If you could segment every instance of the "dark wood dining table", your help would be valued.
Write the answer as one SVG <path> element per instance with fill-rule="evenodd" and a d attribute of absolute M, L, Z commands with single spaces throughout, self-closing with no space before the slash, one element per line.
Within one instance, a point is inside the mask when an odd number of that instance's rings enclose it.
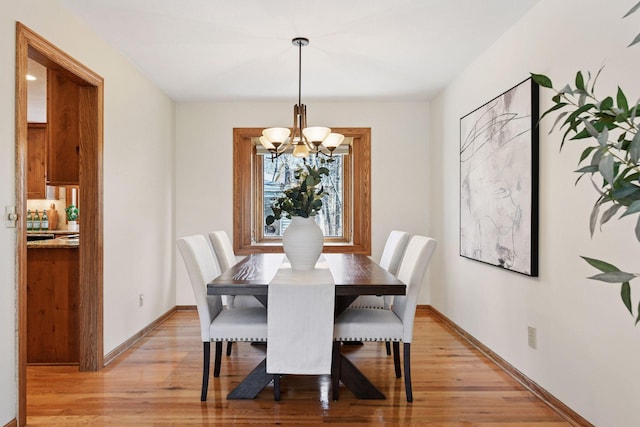
<path fill-rule="evenodd" d="M 329 267 L 335 284 L 335 317 L 339 316 L 359 295 L 405 295 L 407 286 L 365 255 L 355 254 L 329 253 L 322 256 Z M 254 295 L 262 304 L 267 305 L 268 285 L 282 264 L 285 254 L 251 254 L 223 273 L 207 285 L 208 295 Z M 358 399 L 385 399 L 384 395 L 340 350 L 340 345 L 334 347 L 332 366 L 332 375 L 338 378 Z M 272 381 L 273 375 L 266 373 L 266 358 L 254 368 L 237 387 L 228 394 L 227 399 L 253 399 Z M 337 390 L 333 390 L 334 400 L 339 396 Z"/>

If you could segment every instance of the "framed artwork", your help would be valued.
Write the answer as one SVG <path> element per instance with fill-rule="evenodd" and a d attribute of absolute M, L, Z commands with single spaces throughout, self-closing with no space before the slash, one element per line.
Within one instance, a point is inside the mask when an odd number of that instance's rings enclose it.
<path fill-rule="evenodd" d="M 538 85 L 529 78 L 466 115 L 460 119 L 460 255 L 464 257 L 530 276 L 538 276 L 538 129 L 537 125 L 539 113 Z"/>

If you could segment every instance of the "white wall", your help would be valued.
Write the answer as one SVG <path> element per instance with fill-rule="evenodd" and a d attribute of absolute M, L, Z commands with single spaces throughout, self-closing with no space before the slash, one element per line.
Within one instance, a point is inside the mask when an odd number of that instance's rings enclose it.
<path fill-rule="evenodd" d="M 595 272 L 578 255 L 584 255 L 607 260 L 625 269 L 636 271 L 640 246 L 633 236 L 634 219 L 612 222 L 590 240 L 588 227 L 589 215 L 597 194 L 587 179 L 574 187 L 576 164 L 584 144 L 572 141 L 559 154 L 560 132 L 548 135 L 553 119 L 543 121 L 540 134 L 540 278 L 530 278 L 459 257 L 459 118 L 526 78 L 529 72 L 548 74 L 558 87 L 572 81 L 578 69 L 597 71 L 603 62 L 606 66 L 595 92 L 613 96 L 618 84 L 626 90 L 631 103 L 640 95 L 637 70 L 640 65 L 640 47 L 624 48 L 640 30 L 640 15 L 620 20 L 634 1 L 603 3 L 597 0 L 544 0 L 458 77 L 430 106 L 430 137 L 433 142 L 431 161 L 431 229 L 440 243 L 431 268 L 431 304 L 525 374 L 594 424 L 604 426 L 636 425 L 640 379 L 640 327 L 634 327 L 632 318 L 621 303 L 618 285 L 609 285 L 584 279 Z M 538 350 L 527 347 L 528 325 L 538 328 Z M 552 91 L 541 89 L 541 107 L 543 111 L 551 106 Z M 640 287 L 632 282 L 635 307 L 640 296 Z"/>
<path fill-rule="evenodd" d="M 174 103 L 141 75 L 139 71 L 98 38 L 56 1 L 24 0 L 20 1 L 0 0 L 0 186 L 0 207 L 15 204 L 15 22 L 20 21 L 105 78 L 104 152 L 104 353 L 111 350 L 175 305 L 175 288 L 173 280 L 173 253 L 174 249 L 173 210 L 174 191 L 173 182 Z M 15 229 L 5 229 L 3 221 L 0 226 L 0 340 L 4 344 L 0 356 L 0 424 L 4 425 L 16 416 L 16 326 Z M 145 293 L 145 307 L 137 308 L 138 293 Z"/>
<path fill-rule="evenodd" d="M 388 233 L 394 229 L 403 229 L 414 234 L 427 234 L 428 230 L 427 157 L 428 103 L 410 102 L 341 102 L 329 103 L 306 100 L 310 125 L 326 125 L 336 127 L 372 127 L 372 256 L 378 260 Z M 176 237 L 222 229 L 232 236 L 233 219 L 232 200 L 232 128 L 237 127 L 289 126 L 295 99 L 290 102 L 258 103 L 244 102 L 178 103 L 176 117 Z M 177 304 L 193 304 L 194 300 L 183 263 L 180 259 L 176 263 L 177 285 Z"/>

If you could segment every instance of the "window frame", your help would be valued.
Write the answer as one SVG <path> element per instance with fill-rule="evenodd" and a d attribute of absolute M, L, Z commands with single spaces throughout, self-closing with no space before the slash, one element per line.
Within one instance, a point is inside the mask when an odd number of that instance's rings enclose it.
<path fill-rule="evenodd" d="M 241 255 L 253 253 L 283 253 L 281 242 L 254 242 L 253 235 L 253 222 L 260 209 L 262 190 L 256 183 L 261 181 L 262 163 L 257 160 L 257 150 L 251 139 L 261 137 L 263 128 L 233 128 L 233 241 L 235 253 Z M 345 174 L 350 171 L 350 176 L 345 176 L 344 198 L 345 202 L 345 215 L 344 228 L 345 236 L 353 235 L 350 242 L 337 238 L 326 238 L 323 253 L 354 253 L 371 255 L 371 193 L 370 128 L 333 128 L 334 131 L 353 138 L 350 154 L 352 160 L 349 167 L 345 167 Z M 352 217 L 353 221 L 348 220 Z"/>

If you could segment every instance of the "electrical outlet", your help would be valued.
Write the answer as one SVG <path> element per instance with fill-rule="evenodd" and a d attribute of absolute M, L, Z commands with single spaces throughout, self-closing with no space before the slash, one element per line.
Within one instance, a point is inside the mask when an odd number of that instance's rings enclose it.
<path fill-rule="evenodd" d="M 139 294 L 139 307 L 142 307 L 144 304 L 144 296 L 143 294 Z"/>
<path fill-rule="evenodd" d="M 528 345 L 533 349 L 537 349 L 537 329 L 534 327 L 528 326 Z"/>

